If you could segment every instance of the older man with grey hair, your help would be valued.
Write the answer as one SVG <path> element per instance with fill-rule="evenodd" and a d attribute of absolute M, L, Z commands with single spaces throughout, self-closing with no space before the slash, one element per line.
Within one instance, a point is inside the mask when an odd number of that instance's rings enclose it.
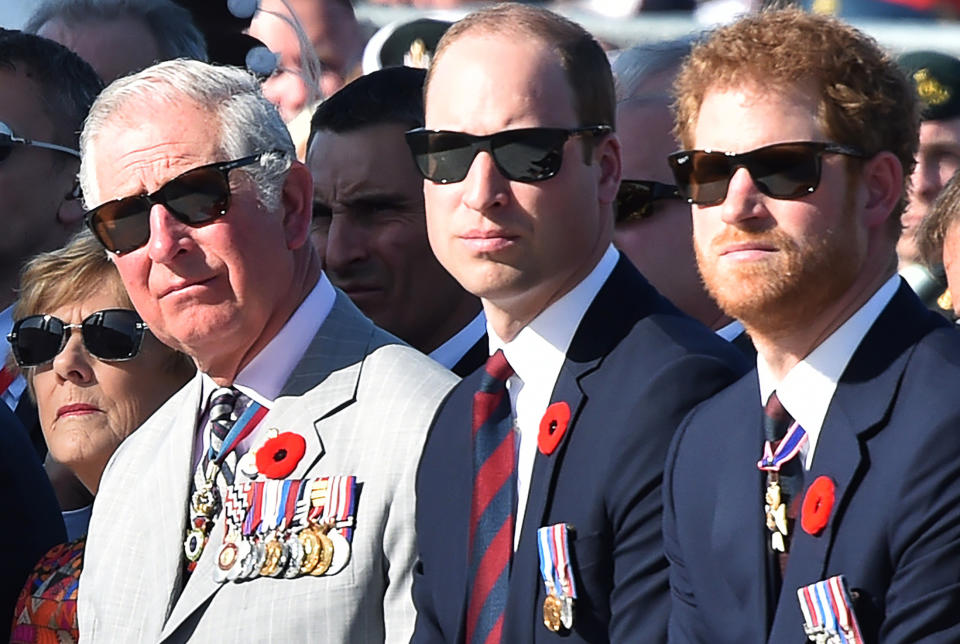
<path fill-rule="evenodd" d="M 135 307 L 155 336 L 191 355 L 200 373 L 121 446 L 105 472 L 93 514 L 80 589 L 80 637 L 92 642 L 175 641 L 408 641 L 414 622 L 412 599 L 414 475 L 428 424 L 455 377 L 372 324 L 324 275 L 309 239 L 312 199 L 311 173 L 294 156 L 292 142 L 275 108 L 261 95 L 255 78 L 240 70 L 180 60 L 162 63 L 111 84 L 95 102 L 81 138 L 81 181 L 88 204 L 87 222 L 114 259 Z"/>
<path fill-rule="evenodd" d="M 186 58 L 207 61 L 206 44 L 203 35 L 194 23 L 189 11 L 170 0 L 42 0 L 24 25 L 24 31 L 54 40 L 74 51 L 93 66 L 104 81 L 108 83 L 125 74 L 142 69 L 158 61 Z"/>

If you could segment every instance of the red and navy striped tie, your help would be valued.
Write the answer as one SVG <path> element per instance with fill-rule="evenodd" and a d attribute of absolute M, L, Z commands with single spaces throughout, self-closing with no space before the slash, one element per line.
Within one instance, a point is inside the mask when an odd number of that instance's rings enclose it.
<path fill-rule="evenodd" d="M 470 523 L 469 589 L 466 640 L 467 644 L 498 644 L 501 640 L 508 588 L 511 557 L 513 553 L 514 513 L 516 486 L 515 444 L 510 399 L 506 389 L 506 381 L 514 372 L 499 349 L 486 363 L 479 390 L 473 398 L 473 457 L 474 477 Z"/>

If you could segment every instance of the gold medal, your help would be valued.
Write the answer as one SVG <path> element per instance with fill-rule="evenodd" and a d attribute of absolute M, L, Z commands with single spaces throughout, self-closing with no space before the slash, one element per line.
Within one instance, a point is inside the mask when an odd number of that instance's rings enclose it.
<path fill-rule="evenodd" d="M 551 593 L 545 599 L 543 606 L 543 621 L 545 626 L 552 632 L 559 632 L 562 625 L 562 602 L 556 595 Z"/>
<path fill-rule="evenodd" d="M 310 572 L 311 575 L 316 576 L 324 575 L 329 569 L 334 557 L 334 546 L 333 542 L 323 529 L 312 528 L 316 534 L 319 546 L 318 551 L 318 561 L 315 567 Z"/>
<path fill-rule="evenodd" d="M 299 568 L 301 574 L 309 574 L 317 565 L 319 561 L 321 548 L 320 543 L 315 530 L 309 526 L 300 531 L 297 535 L 297 538 L 301 544 L 304 553 L 302 561 Z"/>
<path fill-rule="evenodd" d="M 260 576 L 273 576 L 278 570 L 283 552 L 283 548 L 281 543 L 275 539 L 270 539 L 264 545 L 265 554 L 264 561 L 260 569 Z"/>

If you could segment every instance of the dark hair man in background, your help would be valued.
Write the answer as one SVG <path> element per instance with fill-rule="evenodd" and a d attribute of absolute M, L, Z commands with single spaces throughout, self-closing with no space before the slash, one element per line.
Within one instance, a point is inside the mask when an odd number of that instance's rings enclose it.
<path fill-rule="evenodd" d="M 394 66 L 358 78 L 322 103 L 313 115 L 307 161 L 314 180 L 314 241 L 324 257 L 325 271 L 334 285 L 342 289 L 374 322 L 462 376 L 472 372 L 486 360 L 485 322 L 478 299 L 464 289 L 436 260 L 428 244 L 423 199 L 423 182 L 404 139 L 404 131 L 423 126 L 423 70 Z"/>
<path fill-rule="evenodd" d="M 92 68 L 74 53 L 52 41 L 18 31 L 0 30 L 0 194 L 5 232 L 0 241 L 0 337 L 5 338 L 13 327 L 12 306 L 21 267 L 27 259 L 38 253 L 57 249 L 79 228 L 82 215 L 77 179 L 79 165 L 78 136 L 89 108 L 101 88 L 101 82 Z M 46 452 L 35 409 L 26 393 L 26 380 L 15 371 L 5 368 L 0 371 L 0 394 L 4 403 L 17 413 L 42 458 Z M 0 367 L 7 363 L 9 345 L 4 341 L 0 356 Z M 81 494 L 77 507 L 89 499 L 86 494 Z"/>
<path fill-rule="evenodd" d="M 951 310 L 952 304 L 948 298 L 941 302 L 944 286 L 942 268 L 938 263 L 925 268 L 921 262 L 919 228 L 930 213 L 934 202 L 947 182 L 960 170 L 960 59 L 950 55 L 931 51 L 915 51 L 903 55 L 897 60 L 912 79 L 923 107 L 916 166 L 912 174 L 908 204 L 903 216 L 903 229 L 897 248 L 900 261 L 900 272 L 927 305 L 936 310 Z"/>

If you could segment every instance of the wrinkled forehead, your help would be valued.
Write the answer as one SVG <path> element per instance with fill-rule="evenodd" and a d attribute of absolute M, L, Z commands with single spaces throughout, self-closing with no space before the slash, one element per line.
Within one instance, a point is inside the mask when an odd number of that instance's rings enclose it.
<path fill-rule="evenodd" d="M 84 163 L 91 163 L 97 194 L 87 196 L 96 199 L 97 205 L 106 201 L 132 195 L 153 192 L 169 180 L 193 168 L 220 160 L 220 134 L 215 116 L 210 109 L 195 103 L 141 102 L 128 101 L 126 105 L 114 110 L 89 142 L 85 150 Z"/>

